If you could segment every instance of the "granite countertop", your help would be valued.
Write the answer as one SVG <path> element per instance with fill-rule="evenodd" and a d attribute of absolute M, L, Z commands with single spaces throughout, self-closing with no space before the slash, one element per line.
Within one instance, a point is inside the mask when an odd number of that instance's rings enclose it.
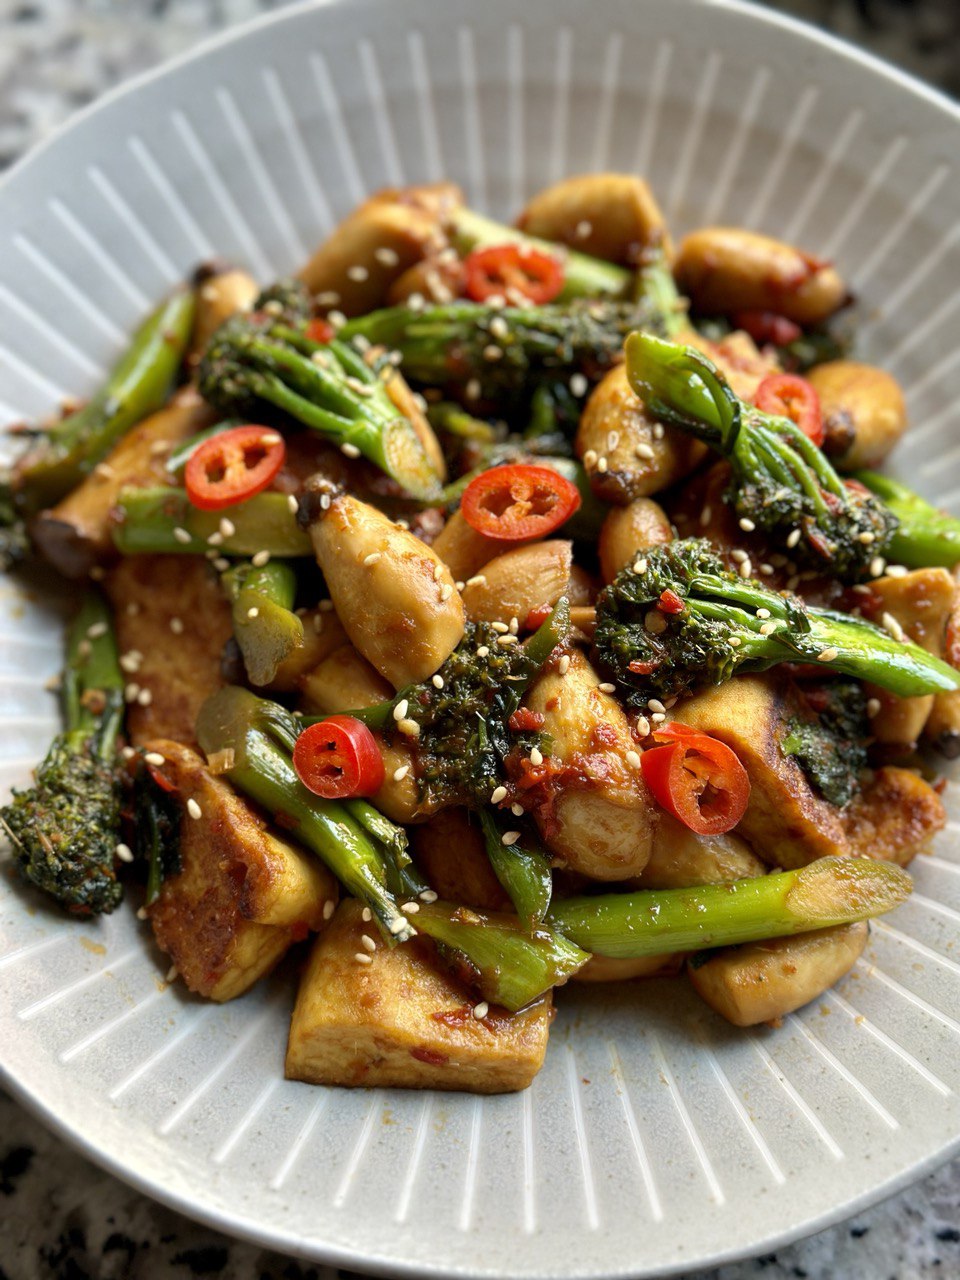
<path fill-rule="evenodd" d="M 0 1092 L 0 1280 L 86 1280 L 175 1280 L 192 1275 L 216 1275 L 228 1280 L 334 1280 L 334 1271 L 295 1262 L 268 1250 L 230 1240 L 156 1204 L 90 1164 Z M 285 3 L 271 0 L 0 0 L 0 170 L 73 112 L 122 79 L 189 48 L 206 35 Z M 770 1256 L 690 1275 L 687 1280 L 742 1280 L 762 1273 L 766 1280 L 929 1280 L 960 1275 L 960 1163 L 956 1161 L 875 1209 Z M 960 94 L 960 4 L 952 0 L 776 0 L 771 7 L 811 20 L 860 43 L 955 94 Z"/>

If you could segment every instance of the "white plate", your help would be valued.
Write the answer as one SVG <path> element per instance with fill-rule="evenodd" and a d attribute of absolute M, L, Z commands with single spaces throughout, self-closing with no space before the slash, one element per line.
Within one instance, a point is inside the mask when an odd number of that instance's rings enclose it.
<path fill-rule="evenodd" d="M 960 856 L 956 821 L 919 865 L 914 900 L 875 929 L 868 954 L 845 982 L 777 1031 L 733 1032 L 698 1004 L 682 983 L 564 991 L 545 1069 L 529 1093 L 497 1099 L 318 1089 L 282 1081 L 282 1054 L 293 983 L 284 975 L 229 1007 L 205 1006 L 161 985 L 162 963 L 129 910 L 96 926 L 59 920 L 8 880 L 0 885 L 0 1064 L 13 1090 L 88 1154 L 149 1193 L 220 1228 L 315 1258 L 380 1270 L 506 1276 L 650 1276 L 758 1251 L 827 1224 L 904 1184 L 960 1147 Z M 476 206 L 506 216 L 527 193 L 566 173 L 614 167 L 647 173 L 678 230 L 706 220 L 760 227 L 836 259 L 863 299 L 862 351 L 902 379 L 916 424 L 899 460 L 910 481 L 948 505 L 960 494 L 958 111 L 879 63 L 764 11 L 692 0 L 593 1 L 356 0 L 281 11 L 114 96 L 28 159 L 0 187 L 0 420 L 42 416 L 62 396 L 91 388 L 149 305 L 199 259 L 217 252 L 250 266 L 264 281 L 295 266 L 338 217 L 377 184 L 452 176 Z M 24 781 L 54 727 L 54 704 L 42 683 L 59 665 L 58 615 L 36 594 L 25 601 L 2 589 L 0 786 Z"/>

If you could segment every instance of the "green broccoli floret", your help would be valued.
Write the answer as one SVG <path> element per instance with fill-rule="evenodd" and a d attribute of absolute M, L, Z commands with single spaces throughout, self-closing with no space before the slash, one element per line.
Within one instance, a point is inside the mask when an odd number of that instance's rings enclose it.
<path fill-rule="evenodd" d="M 11 802 L 0 810 L 0 818 L 11 839 L 18 868 L 23 876 L 70 912 L 85 916 L 112 912 L 122 899 L 122 888 L 115 876 L 116 848 L 120 837 L 121 779 L 116 762 L 116 744 L 123 717 L 123 681 L 106 603 L 93 593 L 87 597 L 69 633 L 63 695 L 66 728 L 54 740 L 36 774 L 35 785 L 27 791 L 15 792 Z"/>
<path fill-rule="evenodd" d="M 705 685 L 723 683 L 739 671 L 756 672 L 784 662 L 813 663 L 882 686 L 903 697 L 960 688 L 960 673 L 912 643 L 897 641 L 888 633 L 858 617 L 807 606 L 800 598 L 771 591 L 760 583 L 728 572 L 706 540 L 687 538 L 654 548 L 622 571 L 598 598 L 595 643 L 600 659 L 614 677 L 627 704 L 643 708 L 650 699 L 683 695 Z"/>
<path fill-rule="evenodd" d="M 817 791 L 829 802 L 839 807 L 846 805 L 860 791 L 860 775 L 867 766 L 867 742 L 869 731 L 866 709 L 866 697 L 860 685 L 853 681 L 836 680 L 801 691 L 804 708 L 787 722 L 786 731 L 780 742 L 781 753 L 793 757 Z"/>

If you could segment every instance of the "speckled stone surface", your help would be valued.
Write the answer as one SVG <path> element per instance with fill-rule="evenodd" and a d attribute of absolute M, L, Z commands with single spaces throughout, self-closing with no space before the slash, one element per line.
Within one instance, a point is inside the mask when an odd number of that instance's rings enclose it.
<path fill-rule="evenodd" d="M 89 1164 L 0 1092 L 0 1280 L 173 1280 L 193 1276 L 217 1276 L 229 1280 L 333 1280 L 337 1273 L 222 1237 L 152 1202 Z M 204 36 L 284 3 L 277 0 L 0 0 L 0 170 L 71 114 L 126 77 L 192 47 Z M 708 1272 L 690 1273 L 689 1280 L 909 1280 L 952 1280 L 960 1276 L 960 1160 L 944 1168 L 889 1201 L 849 1221 L 771 1255 Z M 775 0 L 772 7 L 807 19 L 867 47 L 953 93 L 960 94 L 960 0 Z"/>

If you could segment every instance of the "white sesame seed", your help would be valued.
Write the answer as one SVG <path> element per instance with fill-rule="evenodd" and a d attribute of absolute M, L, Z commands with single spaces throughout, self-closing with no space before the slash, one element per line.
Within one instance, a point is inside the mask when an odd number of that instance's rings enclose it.
<path fill-rule="evenodd" d="M 138 683 L 134 682 L 130 682 L 125 685 L 124 692 L 125 701 L 129 703 L 135 702 L 140 691 L 140 687 Z"/>
<path fill-rule="evenodd" d="M 733 561 L 738 564 L 744 562 L 748 557 L 748 552 L 738 548 L 731 551 L 730 556 Z"/>
<path fill-rule="evenodd" d="M 217 557 L 211 562 L 215 570 L 219 572 L 225 572 L 230 566 L 230 561 L 222 557 Z"/>
<path fill-rule="evenodd" d="M 401 917 L 393 921 L 389 927 L 389 932 L 393 935 L 397 935 L 404 931 L 408 926 L 409 922 L 405 919 Z"/>
<path fill-rule="evenodd" d="M 906 566 L 897 564 L 888 564 L 885 571 L 887 576 L 897 578 L 901 578 L 907 575 L 909 571 Z"/>
<path fill-rule="evenodd" d="M 134 673 L 138 671 L 143 660 L 143 656 L 141 652 L 135 649 L 131 649 L 119 657 L 119 664 L 122 670 L 129 673 Z"/>
<path fill-rule="evenodd" d="M 406 736 L 416 738 L 420 736 L 420 725 L 416 722 L 410 719 L 403 719 L 398 722 L 397 729 Z"/>
<path fill-rule="evenodd" d="M 367 933 L 361 935 L 361 943 L 367 952 L 372 953 L 376 951 L 376 941 Z"/>
<path fill-rule="evenodd" d="M 359 283 L 366 281 L 369 277 L 369 272 L 367 268 L 359 263 L 348 268 L 346 273 L 348 278 L 352 281 Z"/>
<path fill-rule="evenodd" d="M 648 566 L 648 561 L 646 557 L 641 557 L 633 564 L 633 572 L 639 575 L 646 573 Z"/>
<path fill-rule="evenodd" d="M 465 395 L 468 400 L 478 400 L 481 395 L 481 384 L 476 378 L 472 378 L 467 382 L 465 390 Z"/>
<path fill-rule="evenodd" d="M 410 770 L 410 764 L 404 764 L 395 769 L 392 776 L 395 782 L 400 782 L 406 777 Z"/>
<path fill-rule="evenodd" d="M 762 620 L 769 619 L 771 615 L 770 610 L 762 607 L 756 610 L 756 616 Z"/>
<path fill-rule="evenodd" d="M 118 842 L 115 848 L 115 854 L 122 862 L 129 863 L 133 862 L 134 858 L 133 852 L 127 844 L 123 842 Z"/>
<path fill-rule="evenodd" d="M 570 663 L 570 655 L 565 654 L 560 657 L 558 664 L 558 672 L 560 676 L 565 676 L 569 669 Z"/>
<path fill-rule="evenodd" d="M 473 1007 L 472 1014 L 474 1019 L 481 1020 L 485 1018 L 489 1012 L 489 1005 L 486 1001 L 482 1001 Z"/>
<path fill-rule="evenodd" d="M 354 459 L 360 457 L 360 451 L 357 446 L 350 442 L 344 442 L 340 447 L 343 454 L 348 457 Z"/>
<path fill-rule="evenodd" d="M 502 844 L 508 847 L 512 846 L 520 839 L 521 833 L 518 831 L 507 831 L 502 835 L 501 840 Z"/>
<path fill-rule="evenodd" d="M 666 718 L 665 713 L 661 712 L 651 713 L 649 718 L 652 724 L 658 724 L 663 722 Z"/>
<path fill-rule="evenodd" d="M 628 765 L 634 769 L 639 769 L 641 766 L 641 759 L 640 754 L 636 751 L 631 749 L 627 751 L 625 758 Z"/>
<path fill-rule="evenodd" d="M 517 635 L 510 634 L 499 636 L 497 642 L 498 646 L 506 647 L 520 643 Z"/>
<path fill-rule="evenodd" d="M 324 904 L 322 910 L 322 917 L 324 920 L 328 920 L 333 916 L 336 906 L 335 902 L 332 900 L 327 900 Z"/>
<path fill-rule="evenodd" d="M 498 785 L 491 794 L 490 798 L 490 802 L 496 804 L 505 799 L 507 795 L 507 788 L 502 785 Z"/>
<path fill-rule="evenodd" d="M 176 635 L 182 635 L 185 629 L 183 620 L 178 617 L 174 617 L 170 619 L 169 626 L 171 632 Z"/>
<path fill-rule="evenodd" d="M 710 524 L 712 517 L 712 507 L 708 504 L 701 511 L 699 520 L 700 526 L 705 528 Z"/>
<path fill-rule="evenodd" d="M 166 761 L 163 754 L 154 751 L 145 753 L 144 759 L 147 764 L 159 767 L 163 765 Z"/>
<path fill-rule="evenodd" d="M 608 452 L 613 452 L 618 446 L 620 439 L 620 433 L 614 429 L 608 432 L 606 444 Z"/>
<path fill-rule="evenodd" d="M 740 647 L 741 643 L 740 637 L 736 636 L 730 637 L 728 642 L 730 646 L 736 648 Z"/>
<path fill-rule="evenodd" d="M 325 623 L 323 614 L 319 612 L 315 612 L 311 619 L 314 632 L 318 635 L 322 633 Z"/>
<path fill-rule="evenodd" d="M 380 264 L 389 268 L 396 267 L 399 263 L 399 256 L 396 251 L 388 246 L 380 246 L 374 252 L 374 257 Z"/>
<path fill-rule="evenodd" d="M 88 628 L 86 634 L 89 639 L 94 639 L 99 638 L 105 635 L 108 629 L 106 622 L 101 621 L 93 624 Z"/>
<path fill-rule="evenodd" d="M 487 581 L 486 576 L 482 574 L 476 574 L 467 579 L 465 586 L 468 587 L 479 585 L 486 585 Z"/>
<path fill-rule="evenodd" d="M 833 647 L 828 647 L 820 652 L 817 656 L 817 660 L 820 662 L 830 662 L 835 660 L 838 656 L 839 651 Z"/>
<path fill-rule="evenodd" d="M 873 718 L 880 712 L 882 704 L 878 698 L 873 697 L 868 700 L 866 704 L 866 713 L 869 718 Z"/>
<path fill-rule="evenodd" d="M 584 374 L 578 372 L 573 374 L 569 381 L 570 392 L 576 397 L 582 396 L 586 393 L 589 384 Z"/>
<path fill-rule="evenodd" d="M 363 965 L 372 965 L 372 960 L 371 956 L 363 952 L 354 953 L 354 960 Z"/>
<path fill-rule="evenodd" d="M 400 721 L 407 717 L 409 706 L 409 700 L 403 697 L 395 706 L 392 713 L 395 721 Z"/>
<path fill-rule="evenodd" d="M 488 646 L 482 645 L 477 647 L 476 653 L 477 657 L 484 658 L 488 656 L 490 651 Z"/>
<path fill-rule="evenodd" d="M 379 562 L 382 557 L 382 553 L 378 551 L 374 551 L 365 556 L 362 562 L 364 566 L 371 566 Z"/>
<path fill-rule="evenodd" d="M 882 556 L 876 556 L 870 561 L 869 571 L 872 577 L 879 577 L 883 575 L 886 566 L 885 561 Z"/>
<path fill-rule="evenodd" d="M 509 622 L 509 632 L 514 635 L 517 635 L 519 630 L 519 622 L 518 617 L 514 615 L 511 618 Z"/>
<path fill-rule="evenodd" d="M 902 643 L 906 640 L 906 636 L 902 626 L 897 618 L 888 611 L 882 613 L 881 624 L 897 641 Z"/>
<path fill-rule="evenodd" d="M 173 983 L 179 975 L 179 971 L 175 964 L 168 969 L 168 970 L 165 976 L 165 982 L 169 984 Z"/>
<path fill-rule="evenodd" d="M 202 815 L 202 811 L 198 802 L 191 796 L 187 801 L 187 811 L 190 817 L 194 819 L 199 819 Z"/>
<path fill-rule="evenodd" d="M 596 465 L 598 456 L 595 450 L 589 449 L 584 452 L 582 460 L 585 468 L 590 469 Z"/>
<path fill-rule="evenodd" d="M 418 902 L 412 901 L 401 904 L 401 910 L 406 914 L 415 914 L 419 912 L 420 906 Z"/>
<path fill-rule="evenodd" d="M 597 459 L 596 470 L 601 474 L 606 474 L 608 470 L 608 459 L 602 456 Z"/>
<path fill-rule="evenodd" d="M 772 621 L 761 624 L 759 631 L 762 636 L 768 636 L 774 633 L 777 628 L 777 623 Z"/>
<path fill-rule="evenodd" d="M 502 349 L 494 344 L 489 344 L 483 348 L 482 354 L 484 359 L 490 362 L 495 362 L 501 359 L 503 355 Z"/>
<path fill-rule="evenodd" d="M 148 913 L 145 907 L 142 906 L 137 910 L 136 915 L 139 920 L 144 921 L 148 919 Z"/>
<path fill-rule="evenodd" d="M 755 523 L 751 519 L 744 517 L 739 520 L 739 527 L 745 532 L 753 532 L 756 527 Z"/>
<path fill-rule="evenodd" d="M 589 220 L 583 219 L 577 223 L 574 231 L 575 237 L 579 239 L 585 239 L 591 235 L 593 228 L 592 224 Z"/>
<path fill-rule="evenodd" d="M 142 688 L 137 696 L 137 701 L 138 705 L 145 707 L 150 705 L 152 702 L 152 693 L 150 689 L 146 688 Z"/>
<path fill-rule="evenodd" d="M 341 301 L 339 292 L 328 290 L 317 294 L 316 300 L 318 305 L 322 307 L 328 307 L 335 306 Z"/>
<path fill-rule="evenodd" d="M 788 549 L 794 549 L 798 544 L 801 537 L 801 532 L 799 528 L 796 528 L 791 531 L 786 540 L 786 545 Z"/>
<path fill-rule="evenodd" d="M 875 540 L 875 534 L 869 531 L 865 531 L 857 535 L 857 540 L 864 545 L 871 545 Z"/>
<path fill-rule="evenodd" d="M 770 576 L 774 573 L 774 565 L 764 562 L 759 565 L 759 571 L 761 575 Z"/>
<path fill-rule="evenodd" d="M 741 578 L 749 578 L 752 574 L 752 564 L 750 560 L 746 559 L 740 564 L 738 572 Z"/>
<path fill-rule="evenodd" d="M 259 615 L 259 608 L 256 606 L 251 606 L 247 611 L 246 616 L 248 620 L 255 620 Z"/>
<path fill-rule="evenodd" d="M 786 588 L 789 591 L 795 591 L 800 581 L 799 575 L 793 574 L 787 579 Z"/>
<path fill-rule="evenodd" d="M 637 717 L 635 728 L 636 734 L 642 739 L 649 735 L 650 731 L 650 724 L 646 717 L 641 715 Z"/>
<path fill-rule="evenodd" d="M 635 452 L 636 456 L 644 460 L 651 460 L 655 458 L 655 452 L 651 445 L 645 442 L 641 442 L 635 446 Z"/>
<path fill-rule="evenodd" d="M 332 600 L 328 598 L 320 600 L 317 607 L 322 612 L 332 612 L 334 609 L 334 605 Z"/>
<path fill-rule="evenodd" d="M 172 533 L 175 540 L 182 544 L 189 544 L 192 540 L 191 534 L 182 527 L 178 526 L 173 528 Z"/>
<path fill-rule="evenodd" d="M 502 340 L 509 336 L 509 327 L 503 316 L 495 316 L 489 326 L 490 333 L 495 337 Z"/>
<path fill-rule="evenodd" d="M 135 749 L 129 746 L 124 746 L 120 752 L 122 758 L 126 761 L 132 760 L 135 757 L 136 753 Z"/>
<path fill-rule="evenodd" d="M 494 620 L 490 625 L 492 630 L 501 634 L 505 634 L 509 632 L 510 629 L 508 624 L 498 620 Z"/>
<path fill-rule="evenodd" d="M 268 550 L 264 549 L 257 552 L 252 556 L 251 561 L 254 567 L 264 567 L 270 562 L 271 554 Z"/>
<path fill-rule="evenodd" d="M 651 712 L 657 712 L 662 713 L 665 709 L 663 702 L 655 698 L 649 699 L 647 704 L 648 708 Z"/>
<path fill-rule="evenodd" d="M 598 685 L 599 691 L 606 694 L 613 694 L 616 690 L 615 684 L 611 682 L 603 682 Z"/>
<path fill-rule="evenodd" d="M 444 584 L 441 588 L 439 594 L 441 602 L 445 602 L 449 600 L 453 593 L 454 587 L 449 584 Z"/>
<path fill-rule="evenodd" d="M 372 919 L 372 910 L 368 907 L 364 907 L 361 914 L 361 918 L 364 923 L 369 923 Z"/>
<path fill-rule="evenodd" d="M 219 532 L 223 538 L 229 538 L 233 537 L 236 531 L 235 525 L 229 518 L 224 516 L 219 520 Z"/>
<path fill-rule="evenodd" d="M 665 433 L 664 425 L 658 422 L 653 424 L 652 431 L 652 436 L 654 440 L 663 440 Z"/>
<path fill-rule="evenodd" d="M 444 681 L 443 677 L 436 673 L 431 679 L 432 684 L 436 689 L 440 690 L 444 688 Z"/>
<path fill-rule="evenodd" d="M 296 495 L 292 494 L 287 494 L 287 506 L 292 515 L 298 515 L 299 505 Z"/>
<path fill-rule="evenodd" d="M 543 762 L 543 756 L 541 751 L 537 747 L 533 747 L 530 752 L 529 758 L 531 763 L 535 766 L 540 766 Z"/>

